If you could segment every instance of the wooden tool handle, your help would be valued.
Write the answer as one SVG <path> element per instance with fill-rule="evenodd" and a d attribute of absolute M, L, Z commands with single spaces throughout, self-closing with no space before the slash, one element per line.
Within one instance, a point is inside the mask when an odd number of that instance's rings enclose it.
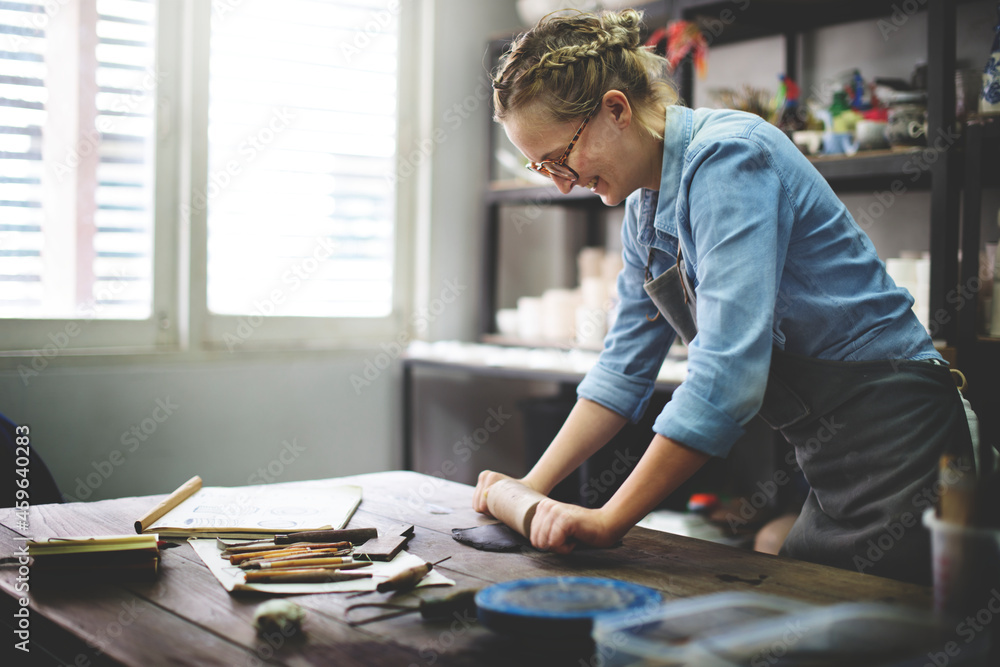
<path fill-rule="evenodd" d="M 377 528 L 360 528 L 356 529 L 326 530 L 297 532 L 285 535 L 275 535 L 274 544 L 290 544 L 296 542 L 332 542 L 344 540 L 358 545 L 377 537 Z"/>
<path fill-rule="evenodd" d="M 506 479 L 494 484 L 488 488 L 486 497 L 487 507 L 490 513 L 496 518 L 525 537 L 530 539 L 530 528 L 538 503 L 546 497 L 514 480 Z"/>
<path fill-rule="evenodd" d="M 396 591 L 407 591 L 415 587 L 433 568 L 433 564 L 429 563 L 424 564 L 412 567 L 394 575 L 387 580 L 376 585 L 377 592 Z"/>
<path fill-rule="evenodd" d="M 288 567 L 304 567 L 308 566 L 312 567 L 321 566 L 342 566 L 345 564 L 350 564 L 354 562 L 350 557 L 346 558 L 337 557 L 329 558 L 324 558 L 319 557 L 315 558 L 291 559 L 264 562 L 259 564 L 259 569 L 280 569 Z"/>
<path fill-rule="evenodd" d="M 371 578 L 371 573 L 351 572 L 344 572 L 336 569 L 332 570 L 317 568 L 276 572 L 271 572 L 267 570 L 257 570 L 245 572 L 246 583 L 328 583 L 345 581 L 363 578 Z"/>
<path fill-rule="evenodd" d="M 235 554 L 228 557 L 231 565 L 241 565 L 247 562 L 258 560 L 272 560 L 283 559 L 291 557 L 318 557 L 323 554 L 328 557 L 334 554 L 338 554 L 346 550 L 334 549 L 316 549 L 314 550 L 297 548 L 288 550 L 272 551 L 252 552 L 241 554 Z"/>

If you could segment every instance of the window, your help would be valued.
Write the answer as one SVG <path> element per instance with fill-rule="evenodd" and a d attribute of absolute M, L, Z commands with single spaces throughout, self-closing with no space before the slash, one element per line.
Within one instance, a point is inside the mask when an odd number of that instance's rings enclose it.
<path fill-rule="evenodd" d="M 379 9 L 385 2 L 335 2 L 311 0 L 279 3 L 249 0 L 232 13 L 212 15 L 209 97 L 209 181 L 205 193 L 195 193 L 195 205 L 208 202 L 208 307 L 213 313 L 332 317 L 376 317 L 389 315 L 392 307 L 393 255 L 393 171 L 395 148 L 397 43 L 395 14 Z"/>
<path fill-rule="evenodd" d="M 152 158 L 153 109 L 157 78 L 154 66 L 154 4 L 137 0 L 94 0 L 60 4 L 36 2 L 0 2 L 0 275 L 0 318 L 63 318 L 148 319 L 152 308 Z"/>
<path fill-rule="evenodd" d="M 409 4 L 383 0 L 225 0 L 178 2 L 147 0 L 0 0 L 0 339 L 3 350 L 37 350 L 58 338 L 58 347 L 155 348 L 322 346 L 389 336 L 400 320 L 395 184 L 400 26 L 419 24 L 405 19 Z"/>

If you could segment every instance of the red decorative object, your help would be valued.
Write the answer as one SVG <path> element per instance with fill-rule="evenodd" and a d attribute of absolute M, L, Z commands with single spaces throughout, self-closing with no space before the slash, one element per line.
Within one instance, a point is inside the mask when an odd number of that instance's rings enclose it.
<path fill-rule="evenodd" d="M 682 60 L 693 51 L 694 62 L 699 78 L 704 78 L 707 70 L 707 64 L 706 59 L 708 44 L 706 39 L 697 25 L 691 21 L 674 20 L 665 28 L 660 28 L 653 32 L 645 44 L 649 46 L 657 46 L 661 41 L 666 40 L 666 58 L 671 70 L 675 70 Z"/>

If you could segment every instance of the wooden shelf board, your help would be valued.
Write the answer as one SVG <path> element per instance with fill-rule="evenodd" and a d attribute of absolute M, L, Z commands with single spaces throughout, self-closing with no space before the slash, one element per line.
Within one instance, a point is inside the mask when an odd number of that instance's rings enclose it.
<path fill-rule="evenodd" d="M 834 189 L 846 189 L 872 187 L 902 178 L 907 188 L 926 188 L 930 178 L 929 164 L 923 158 L 924 147 L 910 147 L 903 149 L 892 149 L 863 151 L 850 156 L 844 155 L 826 155 L 810 156 L 809 160 Z M 568 194 L 561 193 L 553 186 L 534 185 L 524 181 L 498 181 L 490 184 L 485 196 L 487 203 L 515 205 L 522 204 L 571 203 L 588 204 L 600 202 L 600 197 L 583 188 L 576 187 Z"/>
<path fill-rule="evenodd" d="M 892 28 L 896 27 L 892 17 L 908 16 L 909 12 L 901 8 L 900 0 L 754 0 L 747 2 L 734 2 L 730 0 L 678 0 L 677 5 L 684 19 L 697 21 L 710 38 L 713 46 L 791 33 L 801 33 L 839 24 L 869 20 L 884 20 Z M 916 3 L 917 11 L 926 11 L 926 2 Z"/>
<path fill-rule="evenodd" d="M 506 204 L 510 205 L 527 204 L 546 204 L 551 202 L 600 204 L 599 196 L 582 187 L 575 187 L 567 194 L 563 194 L 553 185 L 535 185 L 525 181 L 497 181 L 490 184 L 486 192 L 485 199 L 488 204 Z"/>
<path fill-rule="evenodd" d="M 485 334 L 480 337 L 482 343 L 507 347 L 523 347 L 568 350 L 580 350 L 590 352 L 599 352 L 604 348 L 597 346 L 583 346 L 571 341 L 558 341 L 547 339 L 539 339 L 531 340 L 500 334 Z"/>
<path fill-rule="evenodd" d="M 578 384 L 584 377 L 585 373 L 576 371 L 510 366 L 492 366 L 476 363 L 417 357 L 403 357 L 404 364 L 411 367 L 420 367 L 435 370 L 461 372 L 483 377 L 490 377 L 514 380 Z M 677 388 L 681 383 L 672 381 L 658 380 L 653 384 L 657 391 L 671 391 Z"/>
<path fill-rule="evenodd" d="M 853 185 L 859 187 L 870 186 L 876 183 L 902 179 L 907 187 L 925 187 L 929 183 L 930 175 L 929 163 L 922 157 L 926 147 L 911 147 L 903 149 L 891 149 L 864 151 L 852 155 L 810 156 L 810 160 L 823 177 L 836 189 L 849 189 Z"/>

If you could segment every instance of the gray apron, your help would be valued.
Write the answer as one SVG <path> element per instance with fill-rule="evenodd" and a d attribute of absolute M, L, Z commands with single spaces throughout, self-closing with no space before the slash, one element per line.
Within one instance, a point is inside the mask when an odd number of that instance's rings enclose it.
<path fill-rule="evenodd" d="M 923 510 L 937 503 L 939 464 L 942 453 L 956 453 L 971 462 L 972 445 L 963 405 L 947 367 L 926 361 L 895 360 L 852 362 L 818 360 L 773 348 L 767 384 L 759 416 L 794 447 L 796 460 L 810 486 L 808 497 L 781 551 L 792 558 L 923 584 L 931 583 L 929 534 L 920 522 Z M 658 310 L 687 345 L 697 334 L 696 298 L 679 251 L 676 264 L 654 280 L 648 270 L 644 288 Z M 976 474 L 973 469 L 959 470 L 958 474 Z"/>

